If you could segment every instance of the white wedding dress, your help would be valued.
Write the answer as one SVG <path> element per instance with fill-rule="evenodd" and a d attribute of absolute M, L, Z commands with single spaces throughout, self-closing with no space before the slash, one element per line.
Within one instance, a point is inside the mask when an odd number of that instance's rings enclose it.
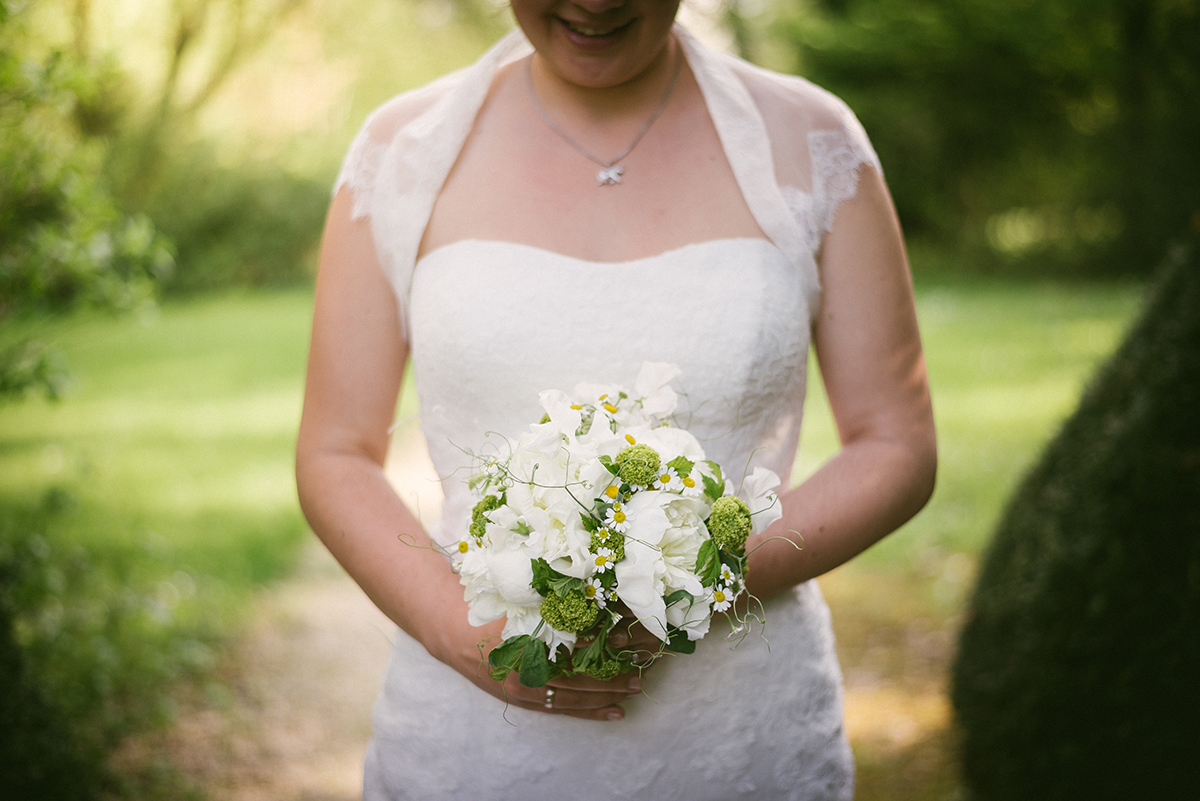
<path fill-rule="evenodd" d="M 861 127 L 841 102 L 800 79 L 769 73 L 707 49 L 676 28 L 746 202 L 768 239 L 714 239 L 627 263 L 590 262 L 512 242 L 465 240 L 415 258 L 430 211 L 497 68 L 530 50 L 518 32 L 507 38 L 469 69 L 388 103 L 371 117 L 352 146 L 336 185 L 354 190 L 354 216 L 369 218 L 377 253 L 397 299 L 416 377 L 422 426 L 446 495 L 441 517 L 428 531 L 442 545 L 457 543 L 470 520 L 465 451 L 479 452 L 502 437 L 515 438 L 541 415 L 537 393 L 587 382 L 632 385 L 644 360 L 679 365 L 677 419 L 735 479 L 763 465 L 787 480 L 796 450 L 804 396 L 810 330 L 820 293 L 815 259 L 840 203 L 854 195 L 861 166 L 879 167 Z M 767 603 L 766 625 L 733 648 L 717 624 L 692 655 L 665 658 L 648 672 L 644 695 L 628 700 L 622 721 L 594 722 L 505 707 L 397 630 L 391 661 L 374 714 L 375 733 L 366 757 L 366 801 L 409 799 L 559 801 L 569 799 L 846 801 L 854 795 L 852 758 L 842 728 L 841 682 L 826 605 L 814 581 Z"/>
<path fill-rule="evenodd" d="M 679 422 L 699 437 L 708 455 L 735 476 L 760 465 L 789 476 L 803 401 L 809 316 L 802 284 L 776 247 L 763 238 L 707 241 L 632 262 L 597 264 L 510 242 L 463 241 L 433 251 L 416 266 L 410 301 L 411 351 L 426 437 L 446 495 L 443 516 L 430 532 L 441 543 L 457 543 L 469 522 L 472 501 L 463 478 L 469 462 L 463 449 L 479 452 L 499 435 L 514 439 L 541 415 L 537 392 L 589 382 L 632 384 L 643 360 L 675 363 L 681 368 Z M 840 681 L 826 607 L 814 582 L 768 604 L 766 629 L 732 647 L 717 624 L 692 656 L 670 656 L 648 672 L 645 695 L 627 702 L 625 720 L 603 724 L 507 707 L 435 659 L 407 635 L 398 632 L 391 666 L 375 715 L 375 735 L 367 760 L 367 799 L 804 799 L 810 801 L 851 797 L 852 765 L 841 727 Z"/>

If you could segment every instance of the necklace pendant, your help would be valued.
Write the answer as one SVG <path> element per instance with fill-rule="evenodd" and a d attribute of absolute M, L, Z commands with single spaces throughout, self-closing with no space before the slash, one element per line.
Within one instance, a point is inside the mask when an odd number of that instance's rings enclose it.
<path fill-rule="evenodd" d="M 602 168 L 597 174 L 598 185 L 602 186 L 607 185 L 614 185 L 620 183 L 623 172 L 623 167 L 614 164 Z"/>

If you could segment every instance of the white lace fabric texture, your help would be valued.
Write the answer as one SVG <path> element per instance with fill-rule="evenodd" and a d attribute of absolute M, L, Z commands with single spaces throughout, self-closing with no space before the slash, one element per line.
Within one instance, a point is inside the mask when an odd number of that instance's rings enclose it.
<path fill-rule="evenodd" d="M 429 526 L 432 537 L 444 544 L 458 541 L 469 520 L 464 451 L 480 452 L 518 434 L 538 417 L 537 392 L 588 381 L 631 385 L 643 360 L 680 365 L 680 419 L 736 480 L 760 464 L 788 477 L 799 437 L 811 324 L 820 299 L 816 255 L 841 203 L 854 196 L 860 169 L 879 165 L 862 129 L 840 101 L 801 79 L 776 75 L 706 49 L 677 28 L 735 176 L 766 239 L 729 239 L 700 242 L 644 259 L 615 263 L 589 262 L 517 243 L 467 240 L 440 247 L 416 263 L 417 248 L 436 198 L 499 66 L 530 52 L 519 32 L 504 39 L 473 66 L 384 105 L 370 117 L 351 148 L 337 183 L 354 191 L 354 215 L 369 217 L 379 259 L 397 295 L 416 377 L 423 428 L 446 494 L 441 519 Z M 826 606 L 814 581 L 768 603 L 766 625 L 733 649 L 716 626 L 692 656 L 668 658 L 649 672 L 646 695 L 629 701 L 623 722 L 596 723 L 508 708 L 435 659 L 405 633 L 397 631 L 392 660 L 375 713 L 375 735 L 367 755 L 365 798 L 382 799 L 790 799 L 842 801 L 853 797 L 852 759 L 841 726 L 841 683 Z"/>

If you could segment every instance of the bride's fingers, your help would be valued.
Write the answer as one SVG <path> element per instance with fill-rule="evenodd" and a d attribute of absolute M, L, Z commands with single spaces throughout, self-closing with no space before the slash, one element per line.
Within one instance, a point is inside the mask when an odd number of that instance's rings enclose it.
<path fill-rule="evenodd" d="M 570 679 L 556 679 L 554 684 L 539 688 L 530 688 L 520 684 L 514 675 L 510 675 L 504 683 L 504 694 L 509 701 L 552 709 L 597 709 L 622 703 L 641 690 L 639 684 L 636 690 L 629 676 L 602 683 L 591 679 L 589 685 L 577 681 L 578 677 Z"/>
<path fill-rule="evenodd" d="M 617 692 L 636 693 L 641 691 L 641 676 L 637 673 L 625 673 L 608 680 L 602 680 L 583 675 L 568 677 L 561 677 L 553 680 L 551 684 L 557 688 L 568 688 L 581 691 L 606 692 Z"/>

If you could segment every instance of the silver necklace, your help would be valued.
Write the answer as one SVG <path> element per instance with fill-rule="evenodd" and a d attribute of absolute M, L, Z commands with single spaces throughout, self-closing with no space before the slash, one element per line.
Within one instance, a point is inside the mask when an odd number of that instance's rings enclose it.
<path fill-rule="evenodd" d="M 682 54 L 678 54 L 670 83 L 658 105 L 626 148 L 616 157 L 610 160 L 601 159 L 587 150 L 555 123 L 540 103 L 533 88 L 531 76 L 531 59 L 527 61 L 525 73 L 527 90 L 534 107 L 545 122 L 553 131 L 578 152 L 602 168 L 597 174 L 598 186 L 613 185 L 621 182 L 624 169 L 619 163 L 633 150 L 664 110 L 674 90 L 680 75 L 683 60 Z"/>

